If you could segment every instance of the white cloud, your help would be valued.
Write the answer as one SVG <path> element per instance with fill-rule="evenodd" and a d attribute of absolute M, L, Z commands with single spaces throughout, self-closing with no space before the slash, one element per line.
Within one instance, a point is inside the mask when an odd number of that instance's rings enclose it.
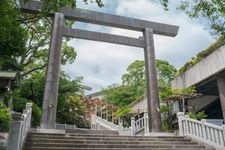
<path fill-rule="evenodd" d="M 162 8 L 162 6 L 154 2 L 147 0 L 130 0 L 116 1 L 112 2 L 106 4 L 105 8 L 100 11 L 110 13 L 114 12 L 119 15 L 159 22 L 177 25 L 180 27 L 178 35 L 174 38 L 154 35 L 156 54 L 157 58 L 165 59 L 177 67 L 179 67 L 192 57 L 198 52 L 207 47 L 212 40 L 210 36 L 203 26 L 194 21 L 189 19 L 186 15 L 181 13 L 177 14 L 173 11 L 165 12 Z M 65 66 L 65 68 L 72 78 L 79 76 L 84 76 L 84 82 L 88 85 L 93 87 L 95 91 L 114 83 L 120 83 L 122 74 L 124 74 L 128 65 L 136 59 L 143 59 L 143 50 L 136 48 L 118 45 L 103 43 L 80 40 L 75 39 L 71 43 L 76 49 L 78 54 L 77 59 L 74 64 Z M 82 24 L 78 24 L 75 28 L 82 28 L 102 32 L 109 32 L 107 33 L 136 37 L 142 36 L 142 33 L 114 28 L 108 28 L 101 26 Z M 110 6 L 119 6 L 116 8 Z M 119 5 L 116 4 L 117 1 Z"/>
<path fill-rule="evenodd" d="M 156 57 L 161 59 L 165 59 L 167 60 L 178 68 L 180 67 L 187 61 L 194 56 L 200 51 L 207 47 L 212 40 L 208 32 L 204 29 L 205 27 L 197 23 L 196 21 L 189 18 L 184 14 L 173 11 L 169 11 L 165 12 L 160 4 L 147 0 L 141 0 L 137 1 L 133 0 L 123 0 L 117 9 L 117 13 L 121 15 L 127 15 L 136 18 L 165 23 L 179 26 L 179 30 L 178 35 L 174 38 L 159 36 L 155 35 L 154 37 L 156 53 Z"/>

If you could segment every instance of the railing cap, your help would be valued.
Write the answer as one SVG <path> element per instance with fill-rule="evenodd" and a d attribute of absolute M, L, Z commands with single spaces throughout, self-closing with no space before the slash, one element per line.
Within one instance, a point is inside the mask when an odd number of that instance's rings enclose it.
<path fill-rule="evenodd" d="M 31 102 L 27 103 L 26 102 L 26 107 L 32 107 L 33 103 L 29 103 Z"/>
<path fill-rule="evenodd" d="M 177 115 L 177 117 L 185 116 L 184 112 L 178 112 Z"/>
<path fill-rule="evenodd" d="M 23 119 L 22 113 L 17 112 L 13 112 L 12 114 L 12 118 L 14 121 L 18 121 Z"/>

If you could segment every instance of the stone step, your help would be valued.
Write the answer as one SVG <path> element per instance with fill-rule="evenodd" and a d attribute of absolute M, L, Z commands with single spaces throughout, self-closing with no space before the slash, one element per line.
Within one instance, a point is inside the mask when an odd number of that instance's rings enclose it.
<path fill-rule="evenodd" d="M 127 138 L 119 137 L 68 137 L 64 136 L 66 137 L 60 136 L 51 136 L 53 137 L 47 136 L 43 137 L 39 136 L 33 137 L 35 136 L 29 136 L 28 135 L 27 140 L 31 140 L 40 139 L 40 138 L 47 141 L 49 139 L 53 139 L 70 140 L 96 140 L 101 141 L 108 140 L 112 140 L 129 141 L 166 141 L 171 142 L 175 141 L 173 142 L 181 141 L 185 142 L 185 141 L 189 142 L 192 140 L 188 139 L 184 138 L 184 139 L 179 138 L 177 139 L 173 138 L 175 139 L 163 138 L 141 138 L 125 137 Z"/>
<path fill-rule="evenodd" d="M 96 143 L 103 144 L 101 143 L 108 144 L 106 143 L 128 144 L 162 144 L 160 143 L 167 144 L 185 144 L 190 143 L 190 140 L 178 141 L 170 141 L 156 140 L 152 141 L 148 140 L 124 140 L 116 139 L 106 140 L 108 139 L 97 140 L 79 139 L 50 139 L 36 138 L 34 139 L 30 138 L 32 139 L 27 139 L 27 143 L 44 143 L 42 142 L 51 143 L 75 143 L 73 142 L 80 143 Z M 191 144 L 198 144 L 195 142 L 191 142 Z"/>
<path fill-rule="evenodd" d="M 43 147 L 26 147 L 22 150 L 120 150 L 122 149 L 120 148 L 74 148 L 58 147 L 47 147 L 49 148 Z M 216 149 L 196 148 L 181 148 L 183 149 L 179 148 L 156 148 L 152 149 L 148 148 L 123 148 L 122 150 L 214 150 Z"/>
<path fill-rule="evenodd" d="M 33 133 L 28 136 L 30 137 L 39 137 L 37 136 L 45 137 L 49 137 L 47 138 L 53 137 L 57 137 L 55 138 L 60 137 L 91 137 L 106 138 L 110 137 L 111 138 L 129 138 L 129 139 L 133 138 L 144 139 L 142 138 L 147 139 L 183 139 L 186 137 L 180 136 L 128 136 L 112 135 L 108 135 L 94 134 L 96 135 L 92 134 L 49 134 L 37 133 Z"/>
<path fill-rule="evenodd" d="M 184 146 L 184 145 L 176 144 L 142 144 L 102 144 L 96 143 L 98 144 L 83 143 L 85 144 L 77 143 L 30 143 L 32 144 L 27 143 L 26 146 L 27 147 L 32 147 L 30 146 L 37 147 L 71 147 L 88 148 L 183 148 Z M 205 146 L 194 144 L 186 143 L 188 144 L 185 144 L 185 148 L 205 148 Z"/>
<path fill-rule="evenodd" d="M 106 130 L 97 130 L 83 129 L 66 129 L 66 131 L 65 129 L 66 133 L 74 133 L 89 134 L 95 134 L 93 135 L 97 134 L 108 135 L 110 134 L 111 135 L 119 135 L 118 131 Z"/>
<path fill-rule="evenodd" d="M 102 134 L 96 131 L 91 131 L 89 132 L 85 130 L 84 132 L 65 133 L 65 134 L 60 133 L 54 134 L 56 133 L 29 133 L 23 150 L 81 150 L 148 150 L 205 150 L 214 150 L 209 148 L 208 149 L 203 145 L 193 142 L 189 139 L 185 137 L 181 136 L 121 136 L 115 133 L 111 134 Z"/>

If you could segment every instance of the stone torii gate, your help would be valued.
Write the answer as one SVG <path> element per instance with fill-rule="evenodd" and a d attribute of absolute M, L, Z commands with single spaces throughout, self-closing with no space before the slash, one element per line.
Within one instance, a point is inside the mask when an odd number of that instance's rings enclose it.
<path fill-rule="evenodd" d="M 145 64 L 147 87 L 147 94 L 149 125 L 149 132 L 160 132 L 161 125 L 161 121 L 159 109 L 159 97 L 155 61 L 155 52 L 154 47 L 153 34 L 175 37 L 176 36 L 179 28 L 178 26 L 171 25 L 153 22 L 125 17 L 92 11 L 77 8 L 73 9 L 65 7 L 56 13 L 50 13 L 50 16 L 54 16 L 54 24 L 52 32 L 50 46 L 46 81 L 44 93 L 42 110 L 43 110 L 41 122 L 41 128 L 51 129 L 55 128 L 56 113 L 57 105 L 58 89 L 60 68 L 62 41 L 63 37 L 69 37 L 105 42 L 125 45 L 144 48 Z M 95 24 L 132 30 L 138 31 L 143 33 L 143 39 L 134 38 L 123 36 L 109 34 L 97 32 L 66 28 L 64 25 L 64 19 L 90 23 Z M 39 1 L 30 1 L 25 4 L 21 4 L 21 10 L 25 12 L 32 13 L 40 13 L 42 3 Z"/>

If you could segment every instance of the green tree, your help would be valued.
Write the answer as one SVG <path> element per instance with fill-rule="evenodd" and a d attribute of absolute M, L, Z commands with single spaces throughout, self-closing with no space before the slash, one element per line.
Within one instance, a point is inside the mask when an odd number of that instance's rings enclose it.
<path fill-rule="evenodd" d="M 225 35 L 225 1 L 223 0 L 183 0 L 185 1 L 180 1 L 180 5 L 178 9 L 182 11 L 184 11 L 192 18 L 203 18 L 207 20 L 208 20 L 210 29 L 211 29 L 212 33 L 213 34 L 219 37 Z M 161 1 L 165 9 L 168 10 L 168 6 L 169 0 L 163 0 Z"/>
<path fill-rule="evenodd" d="M 136 99 L 144 94 L 146 85 L 145 80 L 145 76 L 144 61 L 138 60 L 136 60 L 136 61 L 129 65 L 127 69 L 127 73 L 125 73 L 122 77 L 122 85 L 114 85 L 110 86 L 104 90 L 105 95 L 104 99 L 108 101 L 110 103 L 114 104 L 118 106 L 125 106 L 129 104 Z"/>
<path fill-rule="evenodd" d="M 170 85 L 170 82 L 174 79 L 176 75 L 177 69 L 167 61 L 165 60 L 157 59 L 156 61 L 156 65 L 158 76 L 159 86 L 164 87 L 162 86 L 169 85 Z"/>
<path fill-rule="evenodd" d="M 25 31 L 24 29 L 16 19 L 18 18 L 18 13 L 19 11 L 15 4 L 13 0 L 1 0 L 0 7 L 0 69 L 2 70 L 6 70 L 13 69 L 14 71 L 14 66 L 17 62 L 16 57 L 22 55 L 25 49 L 26 36 L 25 38 Z"/>
<path fill-rule="evenodd" d="M 127 69 L 127 73 L 125 73 L 122 77 L 122 85 L 114 85 L 110 86 L 104 90 L 105 95 L 104 99 L 110 103 L 112 103 L 118 106 L 124 106 L 128 105 L 139 98 L 143 96 L 146 91 L 145 69 L 145 66 L 144 61 L 140 60 L 136 60 L 136 61 L 129 65 Z M 161 89 L 165 86 L 169 85 L 171 80 L 175 77 L 176 71 L 175 67 L 168 63 L 167 61 L 163 60 L 156 60 L 156 62 L 158 77 L 159 84 Z"/>
<path fill-rule="evenodd" d="M 44 87 L 45 81 L 45 75 L 44 71 L 40 72 L 34 72 L 29 75 L 29 77 L 20 80 L 20 81 L 15 88 L 13 92 L 13 104 L 14 108 L 13 109 L 20 112 L 24 109 L 27 102 L 32 101 L 33 103 L 33 118 L 34 116 L 33 125 L 35 126 L 39 125 L 40 121 L 41 113 L 41 108 L 42 104 Z M 77 92 L 79 91 L 80 83 L 79 82 L 75 80 L 71 80 L 64 72 L 61 72 L 59 83 L 58 107 L 57 110 L 57 118 L 59 118 L 57 121 L 60 123 L 71 123 L 71 119 L 70 121 L 69 118 L 61 117 L 59 116 L 65 116 L 65 114 L 61 113 L 71 114 L 67 108 L 68 108 L 71 104 L 72 106 L 74 101 L 71 101 L 67 102 L 69 97 L 73 96 L 73 97 L 77 96 L 78 98 L 78 94 Z M 79 108 L 78 111 L 80 111 Z"/>
<path fill-rule="evenodd" d="M 163 128 L 167 130 L 172 130 L 172 114 L 173 104 L 178 101 L 181 101 L 182 105 L 182 108 L 184 112 L 186 111 L 185 102 L 186 99 L 190 99 L 201 95 L 200 93 L 196 93 L 196 91 L 194 87 L 185 88 L 180 90 L 181 89 L 174 89 L 169 86 L 165 87 L 161 90 L 160 95 L 160 99 L 163 104 L 160 107 L 160 112 L 163 113 L 167 113 L 168 118 L 167 119 L 163 124 L 164 126 Z"/>
<path fill-rule="evenodd" d="M 78 127 L 85 127 L 85 119 L 84 121 L 85 108 L 84 104 L 80 96 L 75 93 L 68 93 L 61 97 L 60 98 L 58 103 L 57 116 L 57 122 L 60 123 L 74 124 Z"/>
<path fill-rule="evenodd" d="M 53 23 L 52 18 L 48 17 L 48 13 L 52 11 L 56 11 L 60 8 L 65 6 L 72 7 L 76 7 L 76 1 L 72 0 L 61 0 L 57 1 L 51 0 L 42 0 L 43 4 L 41 13 L 37 14 L 32 14 L 22 13 L 19 8 L 17 4 L 17 0 L 8 0 L 10 1 L 2 0 L 0 7 L 1 22 L 0 20 L 0 53 L 6 55 L 0 58 L 0 68 L 7 70 L 9 69 L 19 71 L 20 78 L 33 72 L 33 71 L 45 69 L 47 65 L 48 51 L 48 45 L 50 41 L 50 34 L 52 29 Z M 68 46 L 67 42 L 71 39 L 66 37 L 63 41 L 62 56 L 62 64 L 71 63 L 76 59 L 76 53 L 73 47 Z M 71 27 L 74 22 L 66 20 L 66 25 Z M 99 7 L 103 7 L 101 0 L 95 0 Z M 93 1 L 84 0 L 85 3 L 90 3 Z M 26 3 L 29 0 L 20 0 Z"/>

